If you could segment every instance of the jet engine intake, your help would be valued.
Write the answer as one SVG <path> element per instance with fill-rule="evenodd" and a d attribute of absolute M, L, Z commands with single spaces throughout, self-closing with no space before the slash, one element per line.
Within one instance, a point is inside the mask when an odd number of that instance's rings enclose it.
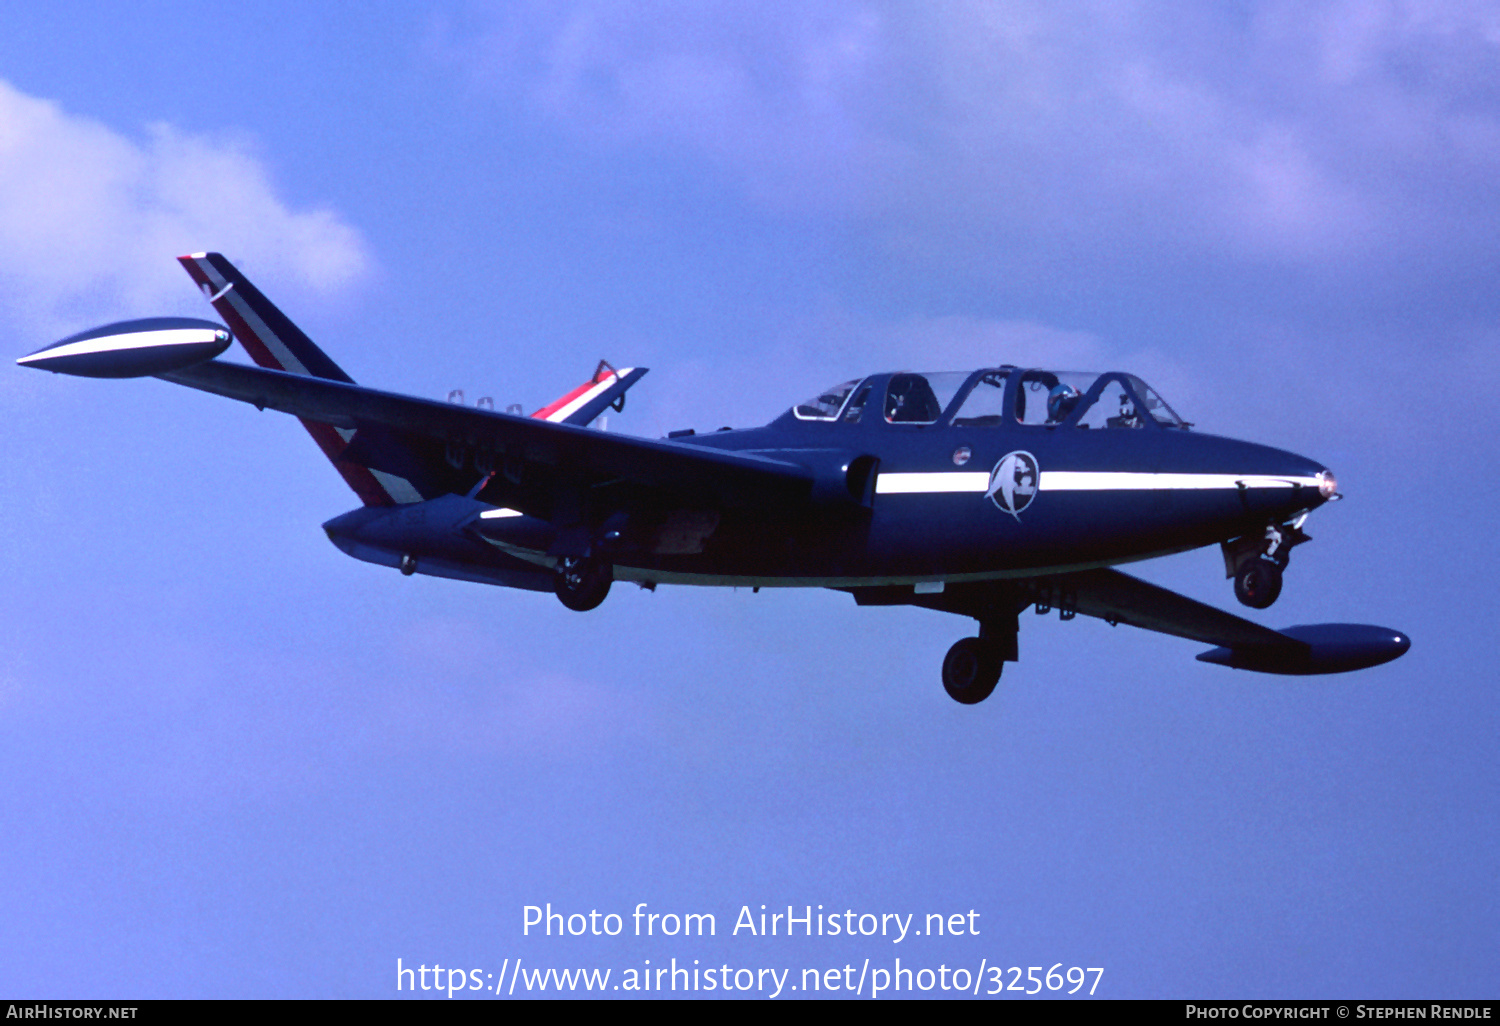
<path fill-rule="evenodd" d="M 860 508 L 868 509 L 872 505 L 879 458 L 866 454 L 846 452 L 819 453 L 811 459 L 804 458 L 800 460 L 815 472 L 811 495 L 812 503 L 821 506 Z"/>

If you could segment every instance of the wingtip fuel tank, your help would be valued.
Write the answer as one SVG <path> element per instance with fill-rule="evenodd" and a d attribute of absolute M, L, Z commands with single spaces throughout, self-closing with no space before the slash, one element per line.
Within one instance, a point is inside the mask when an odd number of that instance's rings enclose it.
<path fill-rule="evenodd" d="M 103 378 L 122 378 L 155 375 L 182 369 L 217 357 L 231 344 L 231 332 L 220 324 L 198 319 L 173 317 L 141 319 L 114 323 L 75 334 L 18 360 L 18 365 L 72 375 Z"/>
<path fill-rule="evenodd" d="M 1410 638 L 1402 632 L 1382 627 L 1358 624 L 1317 624 L 1285 628 L 1281 634 L 1301 644 L 1302 648 L 1245 646 L 1241 648 L 1219 647 L 1197 655 L 1198 660 L 1236 668 L 1276 674 L 1309 675 L 1345 672 L 1372 667 L 1394 660 L 1407 652 L 1411 646 Z"/>

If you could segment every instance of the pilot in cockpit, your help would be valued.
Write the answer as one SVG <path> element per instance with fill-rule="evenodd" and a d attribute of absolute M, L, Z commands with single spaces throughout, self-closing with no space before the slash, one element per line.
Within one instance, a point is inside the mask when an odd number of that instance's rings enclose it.
<path fill-rule="evenodd" d="M 893 375 L 888 386 L 884 418 L 890 423 L 933 423 L 940 415 L 943 410 L 926 378 L 917 374 L 906 373 Z"/>
<path fill-rule="evenodd" d="M 1064 420 L 1076 407 L 1081 397 L 1080 391 L 1065 383 L 1059 383 L 1050 389 L 1048 399 L 1048 424 L 1057 424 Z"/>

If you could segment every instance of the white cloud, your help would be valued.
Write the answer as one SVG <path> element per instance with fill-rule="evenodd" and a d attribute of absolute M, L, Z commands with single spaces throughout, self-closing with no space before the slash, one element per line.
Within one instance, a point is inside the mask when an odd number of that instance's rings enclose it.
<path fill-rule="evenodd" d="M 850 0 L 837 0 L 815 5 L 776 0 L 754 5 L 706 5 L 694 0 L 668 0 L 644 5 L 603 0 L 554 3 L 549 0 L 470 6 L 467 21 L 446 24 L 432 50 L 441 58 L 457 60 L 483 82 L 586 141 L 702 155 L 737 174 L 759 202 L 777 209 L 831 203 L 846 211 L 879 204 L 892 182 L 887 170 L 909 159 L 905 144 L 866 119 L 888 116 L 872 99 L 886 91 L 887 20 L 878 9 Z"/>
<path fill-rule="evenodd" d="M 969 238 L 983 249 L 1091 249 L 1131 260 L 1149 251 L 1302 262 L 1394 259 L 1449 251 L 1456 235 L 1486 247 L 1497 215 L 1488 187 L 1500 163 L 1500 20 L 1487 5 L 1443 0 L 1271 0 L 1241 8 L 1185 3 L 1121 4 L 1114 0 L 953 0 L 943 3 L 716 4 L 622 0 L 489 4 L 474 0 L 466 30 L 439 47 L 542 117 L 593 144 L 693 153 L 738 177 L 751 197 L 771 209 L 849 215 L 899 227 L 911 237 Z"/>
<path fill-rule="evenodd" d="M 278 196 L 266 166 L 244 141 L 188 135 L 166 125 L 151 126 L 142 139 L 132 139 L 98 122 L 64 111 L 57 104 L 27 95 L 0 80 L 0 326 L 48 342 L 53 335 L 117 317 L 148 316 L 182 309 L 186 300 L 190 312 L 207 314 L 173 257 L 202 249 L 222 250 L 268 274 L 306 283 L 312 291 L 336 290 L 353 283 L 371 263 L 359 234 L 328 209 L 294 210 Z"/>

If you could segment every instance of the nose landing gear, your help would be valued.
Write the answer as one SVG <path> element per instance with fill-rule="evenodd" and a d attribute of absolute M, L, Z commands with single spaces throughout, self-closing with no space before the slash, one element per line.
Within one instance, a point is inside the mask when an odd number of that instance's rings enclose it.
<path fill-rule="evenodd" d="M 1283 573 L 1289 562 L 1290 551 L 1295 546 L 1312 539 L 1300 528 L 1308 515 L 1304 512 L 1287 523 L 1267 525 L 1262 536 L 1250 535 L 1222 543 L 1221 548 L 1225 559 L 1226 575 L 1234 580 L 1234 591 L 1239 602 L 1251 608 L 1262 609 L 1270 607 L 1280 595 L 1283 582 Z"/>
<path fill-rule="evenodd" d="M 1247 561 L 1234 578 L 1234 589 L 1236 597 L 1242 604 L 1255 609 L 1269 608 L 1278 598 L 1282 588 L 1283 579 L 1282 568 L 1266 558 L 1257 558 Z"/>
<path fill-rule="evenodd" d="M 608 563 L 588 557 L 564 557 L 557 562 L 555 581 L 555 591 L 560 601 L 569 609 L 580 612 L 590 611 L 600 605 L 608 594 L 612 583 L 612 566 Z"/>

